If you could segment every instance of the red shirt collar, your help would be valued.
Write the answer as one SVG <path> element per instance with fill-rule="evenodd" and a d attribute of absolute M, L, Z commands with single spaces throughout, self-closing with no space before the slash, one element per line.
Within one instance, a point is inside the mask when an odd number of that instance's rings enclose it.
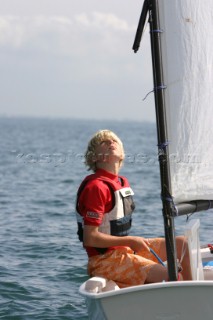
<path fill-rule="evenodd" d="M 116 175 L 110 172 L 103 169 L 100 169 L 100 168 L 96 170 L 95 174 L 98 176 L 104 176 L 115 181 L 118 181 L 118 175 Z"/>

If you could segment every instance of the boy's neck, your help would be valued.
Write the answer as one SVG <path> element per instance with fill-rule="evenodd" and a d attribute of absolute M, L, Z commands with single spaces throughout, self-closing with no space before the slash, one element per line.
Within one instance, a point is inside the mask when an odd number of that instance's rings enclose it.
<path fill-rule="evenodd" d="M 115 163 L 111 164 L 102 162 L 103 163 L 98 163 L 97 165 L 97 169 L 102 169 L 111 173 L 115 175 L 118 175 L 119 171 L 119 163 Z"/>

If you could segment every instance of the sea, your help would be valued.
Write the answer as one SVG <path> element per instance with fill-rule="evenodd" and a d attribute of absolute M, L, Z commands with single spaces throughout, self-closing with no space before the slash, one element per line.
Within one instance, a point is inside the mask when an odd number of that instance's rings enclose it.
<path fill-rule="evenodd" d="M 115 132 L 123 141 L 126 155 L 125 161 L 120 173 L 128 178 L 134 192 L 136 207 L 131 234 L 139 236 L 149 237 L 164 236 L 164 232 L 160 191 L 160 181 L 157 151 L 157 137 L 155 123 L 149 123 L 133 121 L 56 119 L 20 118 L 1 117 L 0 122 L 0 275 L 0 320 L 88 320 L 87 310 L 84 298 L 79 294 L 79 286 L 88 279 L 87 270 L 87 258 L 81 244 L 78 240 L 76 232 L 75 203 L 77 188 L 84 177 L 89 173 L 84 166 L 84 153 L 89 139 L 98 129 L 109 129 Z M 201 244 L 213 241 L 213 219 L 211 211 L 194 214 L 201 222 Z M 184 230 L 186 217 L 175 218 L 176 234 L 181 234 Z"/>

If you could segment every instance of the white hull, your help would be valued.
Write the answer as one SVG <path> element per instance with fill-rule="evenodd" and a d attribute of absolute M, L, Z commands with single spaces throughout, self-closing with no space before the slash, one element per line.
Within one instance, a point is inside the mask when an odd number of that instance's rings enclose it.
<path fill-rule="evenodd" d="M 166 282 L 162 283 L 137 286 L 104 293 L 94 294 L 89 293 L 84 290 L 84 283 L 80 288 L 80 293 L 84 295 L 86 298 L 88 309 L 89 319 L 94 320 L 117 320 L 121 319 L 140 320 L 193 320 L 212 320 L 213 316 L 213 306 L 212 302 L 213 290 L 213 281 L 189 281 L 185 282 Z"/>

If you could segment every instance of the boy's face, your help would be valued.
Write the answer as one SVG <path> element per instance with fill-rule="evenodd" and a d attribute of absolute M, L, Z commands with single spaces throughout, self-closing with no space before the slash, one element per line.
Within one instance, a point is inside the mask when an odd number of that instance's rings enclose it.
<path fill-rule="evenodd" d="M 97 162 L 118 162 L 123 159 L 123 153 L 121 145 L 119 144 L 117 140 L 111 137 L 108 137 L 104 139 L 98 144 L 97 145 L 95 149 L 96 159 Z"/>

